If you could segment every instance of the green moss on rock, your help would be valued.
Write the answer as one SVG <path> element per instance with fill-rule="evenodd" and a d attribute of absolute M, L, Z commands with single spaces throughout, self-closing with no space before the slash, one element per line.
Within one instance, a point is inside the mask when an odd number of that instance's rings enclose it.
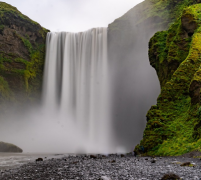
<path fill-rule="evenodd" d="M 21 19 L 26 20 L 32 23 L 33 24 L 39 25 L 38 23 L 30 19 L 26 16 L 21 13 L 17 8 L 11 5 L 4 2 L 0 2 L 0 16 L 2 21 L 4 18 L 8 19 L 5 17 L 3 16 L 6 16 L 6 13 L 11 13 L 15 15 L 16 17 L 16 15 L 20 17 Z"/>
<path fill-rule="evenodd" d="M 139 47 L 146 43 L 152 37 L 155 32 L 163 30 L 167 30 L 182 14 L 184 8 L 199 2 L 196 0 L 145 0 L 133 8 L 124 15 L 113 22 L 109 25 L 108 30 L 108 39 L 109 59 L 116 60 L 116 59 L 120 61 L 124 58 L 121 56 L 130 52 L 128 51 L 133 51 L 133 48 Z M 175 46 L 175 44 L 173 43 L 170 45 Z M 163 42 L 165 41 L 160 41 Z"/>
<path fill-rule="evenodd" d="M 168 156 L 179 155 L 195 150 L 201 150 L 201 104 L 200 100 L 201 80 L 201 10 L 201 4 L 198 4 L 185 8 L 180 18 L 166 31 L 156 33 L 150 41 L 149 47 L 150 47 L 149 53 L 150 63 L 156 70 L 161 86 L 161 93 L 158 98 L 157 105 L 150 109 L 147 115 L 147 125 L 144 134 L 143 139 L 140 144 L 145 150 L 145 154 L 150 155 Z M 135 152 L 139 151 L 139 146 L 136 146 Z"/>
<path fill-rule="evenodd" d="M 14 7 L 4 2 L 0 2 L 0 75 L 7 84 L 9 88 L 9 93 L 13 94 L 14 99 L 15 102 L 20 103 L 31 101 L 36 101 L 40 96 L 42 84 L 43 68 L 45 56 L 45 47 L 46 35 L 48 30 L 42 27 L 37 23 L 30 19 L 19 11 Z M 8 96 L 3 96 L 1 103 L 3 104 L 9 100 Z M 0 80 L 0 87 L 2 82 Z"/>
<path fill-rule="evenodd" d="M 12 100 L 13 98 L 13 94 L 9 87 L 8 82 L 7 84 L 7 80 L 6 82 L 3 77 L 0 76 L 0 99 L 4 99 L 4 98 Z"/>

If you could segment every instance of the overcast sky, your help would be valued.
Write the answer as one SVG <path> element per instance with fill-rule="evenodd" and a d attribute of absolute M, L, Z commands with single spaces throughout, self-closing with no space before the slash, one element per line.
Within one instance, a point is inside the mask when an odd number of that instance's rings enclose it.
<path fill-rule="evenodd" d="M 107 27 L 109 24 L 132 8 L 137 4 L 144 0 L 4 0 L 4 2 L 8 3 L 18 8 L 18 10 L 40 24 L 44 27 L 52 31 L 66 31 L 75 32 L 84 31 L 91 28 L 98 27 Z"/>

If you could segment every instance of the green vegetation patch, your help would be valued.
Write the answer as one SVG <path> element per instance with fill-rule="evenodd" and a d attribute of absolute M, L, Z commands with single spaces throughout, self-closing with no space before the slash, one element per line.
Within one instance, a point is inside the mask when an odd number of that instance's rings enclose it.
<path fill-rule="evenodd" d="M 157 105 L 152 107 L 147 114 L 147 125 L 140 145 L 136 146 L 135 151 L 139 153 L 143 153 L 147 155 L 170 156 L 181 155 L 196 150 L 201 151 L 201 103 L 200 99 L 201 79 L 201 17 L 201 4 L 197 4 L 186 8 L 180 18 L 173 24 L 172 24 L 168 30 L 156 33 L 150 41 L 149 50 L 150 63 L 156 70 L 161 86 L 161 93 L 158 98 Z"/>
<path fill-rule="evenodd" d="M 19 16 L 19 17 L 32 23 L 32 24 L 39 25 L 38 23 L 32 20 L 26 16 L 24 15 L 19 11 L 18 10 L 17 8 L 8 4 L 4 2 L 0 2 L 0 16 L 1 20 L 3 18 L 7 18 L 6 15 L 6 13 L 11 13 Z"/>
<path fill-rule="evenodd" d="M 0 99 L 2 100 L 9 99 L 9 100 L 13 99 L 13 94 L 9 87 L 8 82 L 7 84 L 7 80 L 6 82 L 3 77 L 0 76 Z"/>
<path fill-rule="evenodd" d="M 157 17 L 161 19 L 160 23 L 158 23 L 158 26 L 164 26 L 164 25 L 169 27 L 172 23 L 174 23 L 176 19 L 178 19 L 181 15 L 184 9 L 185 8 L 190 6 L 191 5 L 199 3 L 196 1 L 198 0 L 145 0 L 145 1 L 138 5 L 137 4 L 137 8 L 143 8 L 140 6 L 143 6 L 145 8 L 141 17 L 143 18 L 139 19 L 138 23 L 141 23 L 147 19 Z"/>
<path fill-rule="evenodd" d="M 5 91 L 11 89 L 10 90 L 7 95 L 4 91 L 2 96 L 5 100 L 0 102 L 0 106 L 4 105 L 7 100 L 8 102 L 10 97 L 8 94 L 13 93 L 13 97 L 15 97 L 16 103 L 20 103 L 29 101 L 36 100 L 40 97 L 41 92 L 43 72 L 43 68 L 45 56 L 45 41 L 48 30 L 42 27 L 37 23 L 24 15 L 14 7 L 4 2 L 0 2 L 0 32 L 4 39 L 9 39 L 10 42 L 5 45 L 5 47 L 9 47 L 5 51 L 4 45 L 2 40 L 2 49 L 0 53 L 0 77 L 3 78 L 4 85 L 3 86 Z M 9 36 L 9 38 L 6 37 Z"/>
<path fill-rule="evenodd" d="M 14 70 L 15 72 L 23 75 L 25 80 L 26 91 L 29 93 L 37 89 L 31 89 L 35 86 L 31 84 L 33 83 L 40 84 L 40 83 L 42 80 L 42 74 L 44 62 L 45 44 L 36 45 L 36 47 L 34 48 L 28 39 L 20 36 L 20 38 L 24 44 L 24 46 L 28 49 L 31 61 L 27 61 L 21 58 L 19 58 L 15 59 L 15 62 L 20 62 L 25 64 L 26 66 L 26 68 L 22 70 Z"/>

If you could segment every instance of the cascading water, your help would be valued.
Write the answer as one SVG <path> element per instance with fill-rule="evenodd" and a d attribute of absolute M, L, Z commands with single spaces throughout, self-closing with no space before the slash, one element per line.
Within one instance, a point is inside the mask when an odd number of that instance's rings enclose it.
<path fill-rule="evenodd" d="M 85 32 L 77 33 L 60 32 L 58 33 L 52 32 L 48 33 L 46 43 L 46 55 L 44 77 L 43 96 L 44 108 L 50 112 L 57 112 L 57 118 L 64 123 L 67 121 L 74 127 L 72 134 L 67 134 L 73 137 L 76 134 L 81 134 L 87 138 L 89 142 L 88 147 L 80 147 L 89 152 L 97 152 L 98 149 L 103 152 L 114 151 L 111 144 L 112 130 L 110 123 L 111 122 L 110 117 L 109 83 L 108 72 L 107 49 L 107 28 L 95 28 L 97 29 L 92 29 Z"/>

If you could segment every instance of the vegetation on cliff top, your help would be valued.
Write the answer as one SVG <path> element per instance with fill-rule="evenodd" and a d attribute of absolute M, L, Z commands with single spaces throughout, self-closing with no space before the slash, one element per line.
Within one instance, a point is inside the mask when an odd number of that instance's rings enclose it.
<path fill-rule="evenodd" d="M 181 15 L 183 11 L 183 9 L 191 5 L 196 4 L 197 4 L 199 0 L 146 0 L 140 4 L 146 7 L 146 11 L 143 11 L 143 15 L 139 22 L 141 22 L 151 17 L 157 17 L 161 19 L 160 24 L 159 22 L 160 27 L 162 24 L 164 26 L 168 25 L 168 26 L 175 21 L 175 19 L 179 18 Z"/>
<path fill-rule="evenodd" d="M 139 153 L 144 153 L 148 155 L 157 155 L 161 156 L 174 155 L 180 155 L 195 150 L 201 150 L 201 103 L 200 99 L 201 77 L 201 4 L 198 4 L 185 8 L 180 18 L 166 31 L 159 32 L 151 39 L 149 44 L 150 50 L 149 49 L 150 64 L 155 68 L 158 75 L 161 86 L 161 93 L 158 98 L 156 106 L 152 106 L 147 115 L 147 124 L 142 141 L 141 141 L 140 145 L 136 146 L 135 151 Z"/>
<path fill-rule="evenodd" d="M 6 13 L 12 13 L 12 14 L 20 16 L 20 18 L 24 19 L 34 24 L 40 25 L 38 23 L 32 20 L 26 16 L 21 13 L 16 7 L 12 6 L 11 5 L 4 2 L 0 2 L 0 13 L 1 19 L 5 14 Z"/>
<path fill-rule="evenodd" d="M 118 30 L 122 31 L 123 29 L 122 25 L 124 25 L 126 20 L 127 21 L 132 22 L 131 26 L 136 27 L 134 28 L 140 27 L 141 24 L 149 24 L 150 27 L 154 26 L 155 28 L 158 27 L 158 29 L 162 30 L 163 29 L 167 29 L 171 24 L 175 22 L 176 19 L 180 17 L 183 11 L 183 9 L 191 5 L 196 4 L 200 1 L 198 0 L 146 0 L 141 3 L 137 5 L 123 16 L 114 21 L 109 27 L 109 30 L 115 31 Z M 120 21 L 122 21 L 124 24 L 121 25 Z M 144 29 L 140 29 L 141 31 Z"/>

